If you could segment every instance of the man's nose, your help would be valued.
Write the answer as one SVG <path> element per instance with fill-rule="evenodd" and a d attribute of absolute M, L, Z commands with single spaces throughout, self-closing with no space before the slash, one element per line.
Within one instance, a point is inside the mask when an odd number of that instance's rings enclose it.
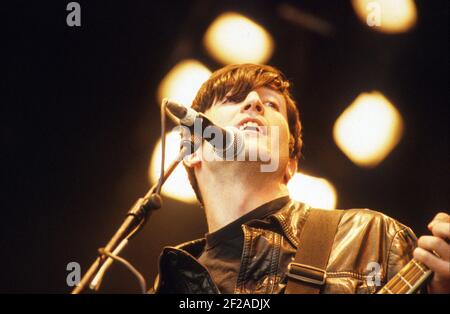
<path fill-rule="evenodd" d="M 256 113 L 262 115 L 264 114 L 264 107 L 259 97 L 256 93 L 252 92 L 247 97 L 244 102 L 241 106 L 241 113 L 249 113 L 251 112 Z M 257 95 L 252 95 L 253 93 Z"/>

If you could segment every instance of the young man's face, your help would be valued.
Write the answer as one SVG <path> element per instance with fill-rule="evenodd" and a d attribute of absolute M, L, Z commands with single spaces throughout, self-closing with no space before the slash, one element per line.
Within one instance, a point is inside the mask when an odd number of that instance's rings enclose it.
<path fill-rule="evenodd" d="M 276 163 L 277 168 L 285 166 L 289 156 L 289 128 L 287 120 L 287 113 L 286 102 L 284 96 L 275 90 L 265 87 L 261 87 L 248 93 L 245 98 L 240 102 L 233 102 L 227 98 L 217 101 L 204 113 L 216 123 L 223 127 L 235 127 L 239 129 L 243 132 L 245 140 L 245 154 L 247 159 L 250 156 L 257 156 L 257 160 L 267 162 L 267 156 L 270 156 L 270 163 L 273 164 L 274 158 L 277 158 Z M 203 150 L 203 154 L 208 154 L 208 151 Z M 279 169 L 273 169 L 273 171 L 279 171 Z"/>

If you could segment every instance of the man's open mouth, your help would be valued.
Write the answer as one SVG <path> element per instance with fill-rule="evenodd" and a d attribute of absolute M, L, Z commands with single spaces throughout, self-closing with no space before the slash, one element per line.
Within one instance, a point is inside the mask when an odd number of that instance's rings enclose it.
<path fill-rule="evenodd" d="M 251 122 L 247 122 L 239 127 L 240 130 L 243 131 L 252 131 L 260 133 L 261 132 L 260 128 L 257 123 Z"/>
<path fill-rule="evenodd" d="M 256 119 L 251 118 L 247 118 L 243 120 L 237 126 L 239 130 L 243 131 L 256 132 L 262 134 L 266 134 L 265 126 L 262 123 L 262 122 Z"/>

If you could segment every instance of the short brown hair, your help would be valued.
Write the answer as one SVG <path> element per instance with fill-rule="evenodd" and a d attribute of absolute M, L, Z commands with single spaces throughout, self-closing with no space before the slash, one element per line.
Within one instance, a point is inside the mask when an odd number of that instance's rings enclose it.
<path fill-rule="evenodd" d="M 232 64 L 224 67 L 214 72 L 206 82 L 200 88 L 192 104 L 192 108 L 199 112 L 204 112 L 210 108 L 216 101 L 222 100 L 226 96 L 231 100 L 238 102 L 242 101 L 247 95 L 251 91 L 261 87 L 268 87 L 282 94 L 286 100 L 287 115 L 290 134 L 289 147 L 289 156 L 293 159 L 300 160 L 302 143 L 300 116 L 297 106 L 290 93 L 291 84 L 286 78 L 282 72 L 272 66 L 252 64 Z M 202 205 L 203 203 L 202 199 L 193 168 L 186 167 L 189 179 L 197 198 Z"/>

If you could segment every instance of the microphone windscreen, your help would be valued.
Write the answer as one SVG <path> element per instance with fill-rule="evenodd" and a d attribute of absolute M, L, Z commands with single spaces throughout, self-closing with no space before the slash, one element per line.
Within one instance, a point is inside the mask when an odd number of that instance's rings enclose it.
<path fill-rule="evenodd" d="M 186 116 L 187 112 L 187 108 L 184 106 L 180 104 L 175 101 L 168 99 L 166 103 L 166 106 L 169 111 L 175 116 L 180 119 L 182 119 Z"/>

